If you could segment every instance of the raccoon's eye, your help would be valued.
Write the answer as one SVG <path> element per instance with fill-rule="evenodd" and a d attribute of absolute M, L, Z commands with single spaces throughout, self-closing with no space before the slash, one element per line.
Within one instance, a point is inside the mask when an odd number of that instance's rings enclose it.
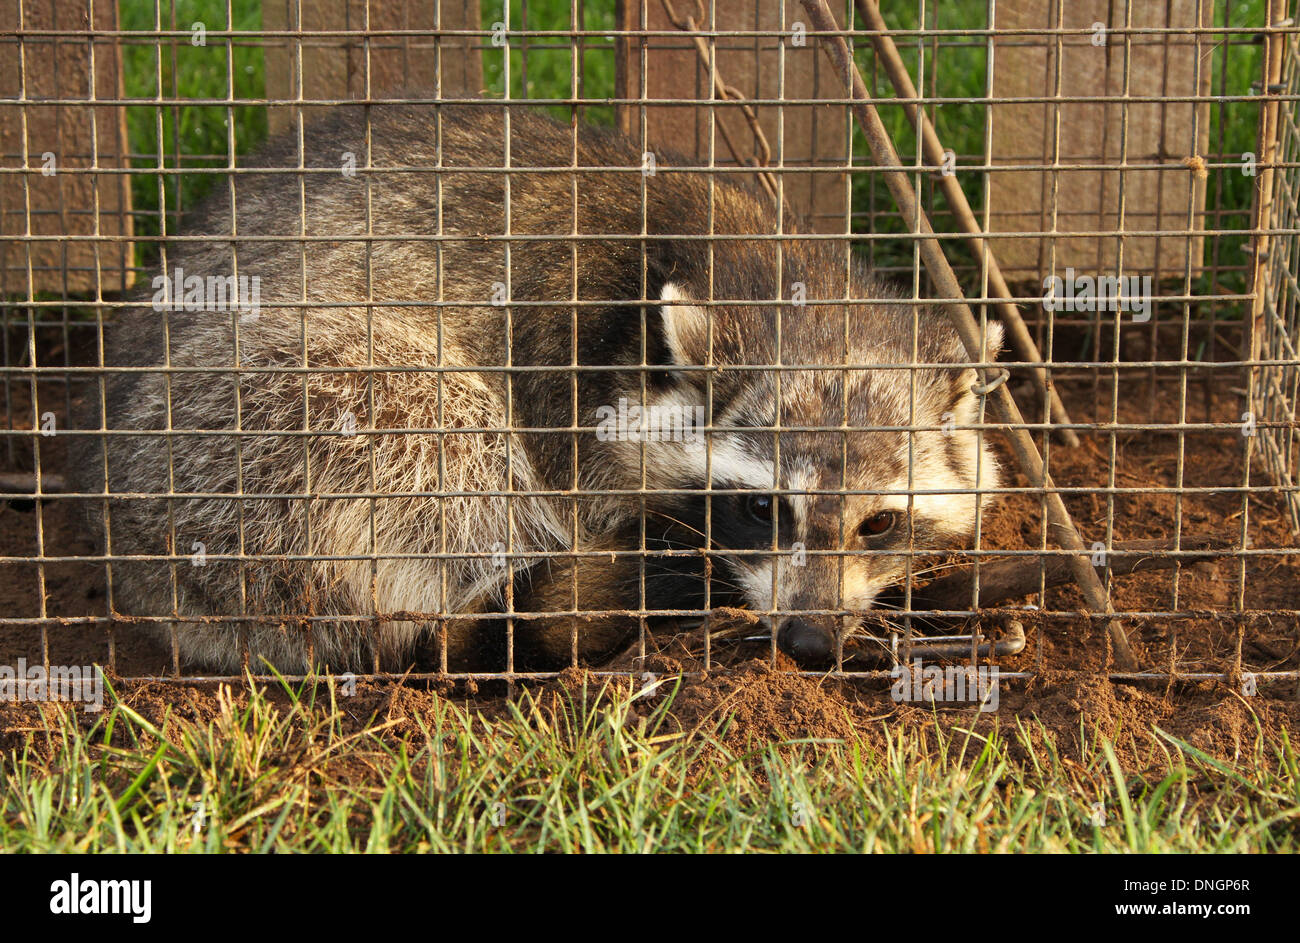
<path fill-rule="evenodd" d="M 747 496 L 744 501 L 744 507 L 747 514 L 759 523 L 768 524 L 772 523 L 775 502 L 772 496 L 761 494 Z"/>
<path fill-rule="evenodd" d="M 892 511 L 882 511 L 864 520 L 858 528 L 859 535 L 865 538 L 878 537 L 891 531 L 896 525 L 899 515 Z"/>

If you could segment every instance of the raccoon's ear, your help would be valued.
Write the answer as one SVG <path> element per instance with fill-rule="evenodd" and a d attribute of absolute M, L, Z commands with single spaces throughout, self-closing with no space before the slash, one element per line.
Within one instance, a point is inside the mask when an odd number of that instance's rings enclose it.
<path fill-rule="evenodd" d="M 988 320 L 986 324 L 985 337 L 986 358 L 988 362 L 995 361 L 1001 352 L 1004 340 L 1004 329 L 1002 323 L 996 320 Z"/>
<path fill-rule="evenodd" d="M 708 312 L 693 301 L 676 282 L 668 281 L 663 286 L 660 293 L 663 336 L 672 363 L 676 365 L 696 365 L 704 362 L 708 339 Z"/>

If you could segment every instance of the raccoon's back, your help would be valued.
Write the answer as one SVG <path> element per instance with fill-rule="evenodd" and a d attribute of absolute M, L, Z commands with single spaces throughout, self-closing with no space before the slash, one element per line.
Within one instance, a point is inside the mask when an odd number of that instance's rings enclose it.
<path fill-rule="evenodd" d="M 400 104 L 374 107 L 340 106 L 328 118 L 306 126 L 300 155 L 296 129 L 279 136 L 219 183 L 187 220 L 183 233 L 168 238 L 158 274 L 245 275 L 260 279 L 262 315 L 285 315 L 274 322 L 291 335 L 306 306 L 320 322 L 304 339 L 292 337 L 309 362 L 335 363 L 347 352 L 328 332 L 346 320 L 372 320 L 377 305 L 389 306 L 387 331 L 419 331 L 422 344 L 487 365 L 504 363 L 505 312 L 491 308 L 498 301 L 550 301 L 571 298 L 576 281 L 579 299 L 632 298 L 642 292 L 643 234 L 757 233 L 773 228 L 760 203 L 739 186 L 709 187 L 698 175 L 662 172 L 648 184 L 640 169 L 642 157 L 619 135 L 586 126 L 574 131 L 528 109 L 512 108 L 508 124 L 501 108 L 460 104 L 435 107 Z M 231 362 L 233 342 L 220 316 L 172 312 L 170 360 Z M 109 338 L 111 362 L 130 367 L 164 362 L 159 313 L 143 310 L 123 316 Z M 675 257 L 674 266 L 707 256 L 702 246 Z M 241 354 L 256 361 L 258 337 L 249 334 Z M 354 305 L 347 319 L 317 314 Z M 385 339 L 369 337 L 365 363 L 374 345 Z M 146 302 L 155 292 L 151 285 L 139 297 Z"/>
<path fill-rule="evenodd" d="M 296 130 L 280 136 L 216 186 L 181 236 L 166 243 L 158 275 L 233 276 L 258 280 L 258 310 L 128 310 L 108 334 L 107 364 L 161 369 L 108 376 L 105 412 L 111 429 L 195 431 L 194 437 L 118 444 L 121 460 L 109 463 L 113 490 L 238 492 L 258 475 L 290 481 L 279 467 L 295 451 L 281 442 L 260 469 L 245 461 L 264 447 L 257 432 L 309 433 L 350 421 L 402 428 L 436 403 L 437 417 L 422 427 L 503 425 L 507 383 L 500 372 L 442 374 L 462 380 L 453 399 L 438 374 L 417 368 L 497 367 L 512 363 L 570 363 L 568 298 L 627 301 L 641 296 L 650 264 L 684 277 L 713 258 L 700 241 L 670 240 L 674 251 L 646 254 L 646 234 L 764 233 L 774 227 L 765 205 L 741 187 L 663 168 L 651 179 L 641 173 L 641 156 L 625 139 L 599 129 L 566 127 L 526 109 L 465 105 L 340 106 L 331 117 L 306 127 L 300 155 Z M 636 362 L 642 346 L 634 307 L 581 310 L 583 362 Z M 761 266 L 718 262 L 719 293 L 735 292 L 723 279 Z M 738 243 L 714 245 L 719 261 L 751 250 Z M 502 300 L 562 306 L 510 308 Z M 461 400 L 473 406 L 464 417 L 454 411 Z M 236 430 L 236 435 L 204 438 L 214 430 Z M 146 303 L 156 293 L 152 283 L 139 296 Z M 89 422 L 98 427 L 97 403 Z"/>

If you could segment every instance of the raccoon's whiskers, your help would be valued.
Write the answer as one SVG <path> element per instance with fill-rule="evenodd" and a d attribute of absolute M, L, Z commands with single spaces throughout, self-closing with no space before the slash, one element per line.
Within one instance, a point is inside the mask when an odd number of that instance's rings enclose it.
<path fill-rule="evenodd" d="M 648 567 L 644 578 L 647 583 L 654 579 L 677 578 L 690 578 L 689 575 L 663 567 L 652 572 Z M 719 575 L 715 572 L 711 581 L 724 588 L 739 592 L 743 591 L 743 587 L 731 580 Z M 639 573 L 622 578 L 615 584 L 619 586 L 635 587 L 640 584 L 641 579 Z"/>
<path fill-rule="evenodd" d="M 651 509 L 647 509 L 646 514 L 651 515 L 681 526 L 690 532 L 702 538 L 708 537 L 704 532 L 681 520 L 663 512 Z"/>

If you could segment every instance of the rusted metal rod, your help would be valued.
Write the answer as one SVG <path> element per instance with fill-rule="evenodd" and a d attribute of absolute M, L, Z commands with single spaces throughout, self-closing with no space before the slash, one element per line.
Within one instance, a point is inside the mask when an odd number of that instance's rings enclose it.
<path fill-rule="evenodd" d="M 1234 555 L 1236 548 L 1235 541 L 1224 534 L 1182 535 L 1176 548 L 1171 541 L 1161 539 L 1118 541 L 1106 552 L 1109 574 L 1113 577 L 1203 563 Z M 1052 556 L 1045 559 L 1035 555 L 984 562 L 979 569 L 979 604 L 988 606 L 1039 592 L 1040 586 L 1053 587 L 1074 581 L 1064 557 Z M 967 567 L 913 589 L 911 607 L 915 610 L 964 609 L 972 603 L 974 588 L 973 571 Z"/>
<path fill-rule="evenodd" d="M 978 658 L 987 658 L 1015 655 L 1021 653 L 1027 644 L 1023 624 L 1017 621 L 1013 621 L 1008 624 L 1005 635 L 996 641 L 987 640 L 977 644 L 974 650 Z M 967 640 L 952 640 L 915 643 L 910 646 L 908 653 L 912 659 L 958 659 L 969 656 L 972 650 L 971 642 Z"/>
<path fill-rule="evenodd" d="M 993 305 L 1020 360 L 1037 364 L 1043 363 L 1043 359 L 1017 307 L 1011 300 L 1013 296 L 990 245 L 983 237 L 983 231 L 954 173 L 940 176 L 938 184 L 960 228 L 970 236 L 967 242 L 975 257 L 986 260 L 990 293 L 1006 300 Z M 932 165 L 941 166 L 945 160 L 944 148 L 931 122 L 917 102 L 919 95 L 878 7 L 876 0 L 855 0 L 856 7 L 870 30 L 875 31 L 871 38 L 877 56 L 893 86 L 913 127 L 921 132 L 924 159 Z M 1041 398 L 1048 403 L 1051 422 L 1063 427 L 1057 430 L 1065 446 L 1078 447 L 1078 435 L 1069 427 L 1071 420 L 1055 388 L 1049 386 L 1047 372 L 1043 367 L 1030 370 L 1031 379 Z"/>
<path fill-rule="evenodd" d="M 60 494 L 67 490 L 65 479 L 60 475 L 46 473 L 39 477 L 34 473 L 0 473 L 0 494 L 5 494 L 30 497 L 37 497 L 43 494 Z"/>
<path fill-rule="evenodd" d="M 822 34 L 823 47 L 838 71 L 853 102 L 851 108 L 869 146 L 875 164 L 883 169 L 883 176 L 910 231 L 921 234 L 917 247 L 939 295 L 953 300 L 946 305 L 969 356 L 976 363 L 986 362 L 979 326 L 926 215 L 918 201 L 877 110 L 871 105 L 865 84 L 825 0 L 799 0 L 809 15 L 814 30 Z M 1001 421 L 1007 425 L 1007 434 L 1020 467 L 1032 485 L 1041 488 L 1053 539 L 1062 549 L 1078 552 L 1069 558 L 1071 570 L 1089 607 L 1103 615 L 1114 613 L 1109 598 L 1083 542 L 1028 430 L 1024 428 L 1024 419 L 1005 384 L 999 384 L 989 394 Z M 1107 622 L 1114 658 L 1121 670 L 1134 671 L 1138 667 L 1120 620 L 1111 617 Z M 985 383 L 992 379 L 986 369 Z"/>

